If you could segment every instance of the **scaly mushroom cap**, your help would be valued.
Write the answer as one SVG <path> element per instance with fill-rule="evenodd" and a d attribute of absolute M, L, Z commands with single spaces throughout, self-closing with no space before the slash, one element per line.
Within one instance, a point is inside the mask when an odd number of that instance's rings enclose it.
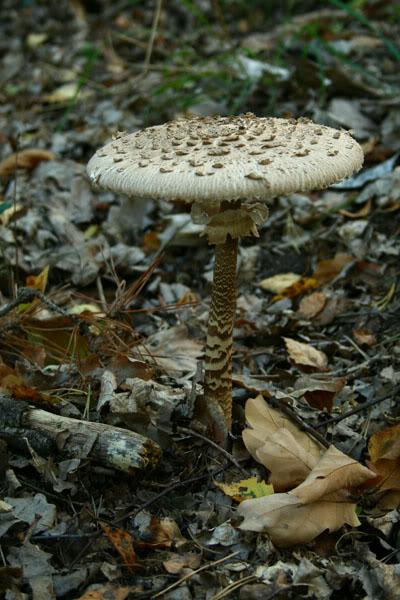
<path fill-rule="evenodd" d="M 87 170 L 93 184 L 105 189 L 135 197 L 199 203 L 203 207 L 212 202 L 216 212 L 220 202 L 242 199 L 249 201 L 263 201 L 276 195 L 322 188 L 350 175 L 361 168 L 363 161 L 363 151 L 348 133 L 313 123 L 307 119 L 258 118 L 250 113 L 232 117 L 213 117 L 181 119 L 128 134 L 119 133 L 114 136 L 114 140 L 96 152 L 88 164 Z"/>

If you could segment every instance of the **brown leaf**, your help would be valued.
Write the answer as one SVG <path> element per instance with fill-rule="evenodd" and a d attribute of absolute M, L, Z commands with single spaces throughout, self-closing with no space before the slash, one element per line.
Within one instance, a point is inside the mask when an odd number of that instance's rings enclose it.
<path fill-rule="evenodd" d="M 329 494 L 342 490 L 357 487 L 369 479 L 373 479 L 375 475 L 372 471 L 355 460 L 338 450 L 335 446 L 331 445 L 326 451 L 305 481 L 292 491 L 303 503 L 309 503 L 314 502 Z"/>
<path fill-rule="evenodd" d="M 305 293 L 311 289 L 318 287 L 318 283 L 316 279 L 312 277 L 302 277 L 301 279 L 284 290 L 281 294 L 274 296 L 273 300 L 279 300 L 283 298 L 294 298 Z"/>
<path fill-rule="evenodd" d="M 325 530 L 334 531 L 346 524 L 356 527 L 360 524 L 355 511 L 356 505 L 348 502 L 337 503 L 323 500 L 309 504 L 303 505 L 292 492 L 288 492 L 251 500 L 244 501 L 238 508 L 238 515 L 245 517 L 239 528 L 243 530 L 262 532 L 267 532 L 276 546 L 285 547 L 308 542 L 312 540 Z"/>
<path fill-rule="evenodd" d="M 303 392 L 304 396 L 309 404 L 315 408 L 322 410 L 326 409 L 330 412 L 332 409 L 334 399 L 338 392 L 342 390 L 346 382 L 346 378 L 332 378 L 331 376 L 321 375 L 313 375 L 311 376 L 305 375 L 298 378 L 295 383 L 295 389 L 299 392 Z"/>
<path fill-rule="evenodd" d="M 280 491 L 291 489 L 302 482 L 308 475 L 318 460 L 320 449 L 314 447 L 307 444 L 308 448 L 304 448 L 291 432 L 286 429 L 280 429 L 275 433 L 259 448 L 256 454 L 257 460 L 267 467 L 271 471 L 270 482 L 273 486 L 275 490 Z"/>
<path fill-rule="evenodd" d="M 129 587 L 123 586 L 115 586 L 111 584 L 106 584 L 94 590 L 93 589 L 85 591 L 83 595 L 79 596 L 78 600 L 126 600 L 133 590 Z"/>
<path fill-rule="evenodd" d="M 394 460 L 400 458 L 400 423 L 393 426 L 377 432 L 370 437 L 368 447 L 369 455 L 373 463 L 380 459 L 387 459 Z"/>
<path fill-rule="evenodd" d="M 243 438 L 247 448 L 255 458 L 271 470 L 271 479 L 275 479 L 278 485 L 289 487 L 295 481 L 300 481 L 297 487 L 286 493 L 279 493 L 243 501 L 238 509 L 238 513 L 245 518 L 240 528 L 246 530 L 268 532 L 273 542 L 279 546 L 287 546 L 310 541 L 325 530 L 334 531 L 346 523 L 357 527 L 359 523 L 355 510 L 356 505 L 350 501 L 350 490 L 376 478 L 375 473 L 331 445 L 323 454 L 317 444 L 279 413 L 268 406 L 260 396 L 246 403 L 246 419 L 253 428 L 243 431 Z"/>
<path fill-rule="evenodd" d="M 284 490 L 291 489 L 304 480 L 320 458 L 321 447 L 305 433 L 298 428 L 294 423 L 267 404 L 261 395 L 247 401 L 245 409 L 246 421 L 253 429 L 248 428 L 243 431 L 243 440 L 248 450 L 255 460 L 265 465 L 271 472 L 269 482 L 273 484 L 275 490 Z"/>
<path fill-rule="evenodd" d="M 297 310 L 299 316 L 304 318 L 311 319 L 321 312 L 325 305 L 327 301 L 327 297 L 324 293 L 320 292 L 315 292 L 307 296 L 302 299 L 299 305 L 298 312 Z"/>
<path fill-rule="evenodd" d="M 400 491 L 400 423 L 393 426 L 373 434 L 369 440 L 368 449 L 371 460 L 369 465 L 379 477 L 377 485 L 380 491 L 387 490 Z"/>
<path fill-rule="evenodd" d="M 314 272 L 313 277 L 318 281 L 319 285 L 324 285 L 328 283 L 337 277 L 344 267 L 345 267 L 354 261 L 354 258 L 348 255 L 338 254 L 333 259 L 329 259 L 323 260 L 318 263 Z"/>
<path fill-rule="evenodd" d="M 367 463 L 371 470 L 372 470 L 377 474 L 379 478 L 376 482 L 376 487 L 381 491 L 391 490 L 396 491 L 400 491 L 400 458 L 396 459 L 396 460 L 380 459 L 373 463 L 368 461 Z"/>
<path fill-rule="evenodd" d="M 181 555 L 176 553 L 171 553 L 169 559 L 163 561 L 163 565 L 166 571 L 171 574 L 177 575 L 181 574 L 184 569 L 196 569 L 200 566 L 201 558 L 199 554 L 191 553 L 186 553 Z"/>
<path fill-rule="evenodd" d="M 353 329 L 352 333 L 353 337 L 358 344 L 362 346 L 366 346 L 370 347 L 374 346 L 377 342 L 376 336 L 367 328 L 361 328 L 357 329 Z"/>
<path fill-rule="evenodd" d="M 323 352 L 318 350 L 312 346 L 292 339 L 284 337 L 284 339 L 289 356 L 296 365 L 308 366 L 323 370 L 327 367 L 328 361 L 327 357 Z"/>
<path fill-rule="evenodd" d="M 8 178 L 18 169 L 22 169 L 31 170 L 37 166 L 40 162 L 44 161 L 55 160 L 55 155 L 51 152 L 40 149 L 28 149 L 26 150 L 22 150 L 9 156 L 0 162 L 0 177 L 4 178 Z"/>
<path fill-rule="evenodd" d="M 131 535 L 125 530 L 118 528 L 110 528 L 106 523 L 101 523 L 101 526 L 108 539 L 117 551 L 121 558 L 124 565 L 132 572 L 133 567 L 137 566 L 137 561 L 135 552 L 133 546 L 133 540 Z"/>
<path fill-rule="evenodd" d="M 187 541 L 182 535 L 176 522 L 172 519 L 168 518 L 158 519 L 157 517 L 153 516 L 151 520 L 151 524 L 150 526 L 152 534 L 153 543 L 157 545 L 157 547 L 170 547 L 173 545 L 178 546 Z"/>

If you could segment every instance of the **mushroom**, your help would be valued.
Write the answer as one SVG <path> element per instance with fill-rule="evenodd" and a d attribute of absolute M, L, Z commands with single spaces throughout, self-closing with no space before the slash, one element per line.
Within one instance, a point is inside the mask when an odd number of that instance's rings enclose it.
<path fill-rule="evenodd" d="M 180 119 L 158 126 L 150 127 L 131 134 L 117 133 L 113 140 L 92 157 L 87 168 L 92 183 L 102 188 L 132 197 L 186 202 L 192 204 L 192 220 L 203 225 L 210 244 L 215 244 L 215 266 L 205 356 L 204 400 L 217 436 L 223 442 L 231 426 L 232 408 L 231 356 L 232 352 L 232 336 L 236 303 L 236 270 L 238 239 L 242 236 L 252 235 L 258 237 L 257 226 L 264 222 L 268 214 L 266 202 L 277 195 L 323 188 L 359 170 L 363 162 L 363 150 L 348 133 L 314 123 L 307 119 L 259 118 L 250 113 L 241 116 L 223 117 L 197 117 Z"/>

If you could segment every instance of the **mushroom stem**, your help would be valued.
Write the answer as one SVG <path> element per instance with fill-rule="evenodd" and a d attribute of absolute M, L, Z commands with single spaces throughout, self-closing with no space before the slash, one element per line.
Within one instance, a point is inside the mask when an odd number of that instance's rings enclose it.
<path fill-rule="evenodd" d="M 238 239 L 232 239 L 228 234 L 225 243 L 215 245 L 215 263 L 211 303 L 208 324 L 205 359 L 205 373 L 204 388 L 206 405 L 212 407 L 218 404 L 223 412 L 228 430 L 231 428 L 232 410 L 232 367 L 231 363 L 233 326 L 236 306 L 236 274 Z"/>

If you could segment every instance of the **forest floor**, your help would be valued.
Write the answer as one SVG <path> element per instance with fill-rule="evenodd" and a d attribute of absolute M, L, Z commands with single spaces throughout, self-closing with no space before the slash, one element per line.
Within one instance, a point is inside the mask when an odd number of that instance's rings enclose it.
<path fill-rule="evenodd" d="M 3 0 L 0 9 L 0 346 L 0 592 L 7 600 L 164 598 L 168 600 L 342 598 L 395 600 L 400 584 L 400 285 L 400 87 L 399 8 L 395 2 L 264 3 L 235 0 L 150 2 L 91 0 L 49 1 Z M 324 191 L 275 198 L 259 238 L 246 237 L 241 242 L 238 272 L 238 299 L 233 352 L 233 426 L 228 451 L 214 444 L 199 414 L 197 400 L 202 395 L 202 366 L 213 263 L 213 249 L 190 221 L 190 212 L 164 202 L 129 201 L 111 193 L 92 191 L 85 169 L 88 159 L 118 131 L 132 131 L 187 115 L 228 115 L 250 112 L 259 116 L 306 117 L 331 127 L 348 129 L 365 150 L 365 167 L 351 178 Z M 241 501 L 262 497 L 262 511 L 252 507 L 255 525 L 237 515 Z M 265 435 L 265 446 L 252 444 L 248 425 Z"/>

